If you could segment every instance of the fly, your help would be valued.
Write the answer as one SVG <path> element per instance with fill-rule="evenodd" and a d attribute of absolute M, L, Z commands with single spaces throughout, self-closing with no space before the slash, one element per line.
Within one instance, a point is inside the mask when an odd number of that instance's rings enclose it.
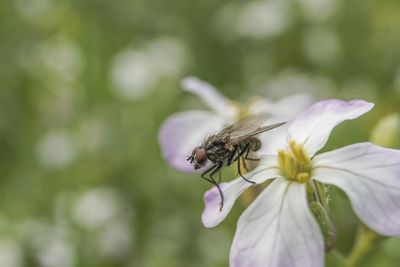
<path fill-rule="evenodd" d="M 204 140 L 201 145 L 193 149 L 192 153 L 187 159 L 193 166 L 195 170 L 205 166 L 208 160 L 212 163 L 212 166 L 206 170 L 201 175 L 201 177 L 213 184 L 218 188 L 221 199 L 221 209 L 222 209 L 224 202 L 223 194 L 219 185 L 213 177 L 214 174 L 220 171 L 222 167 L 229 166 L 236 161 L 239 175 L 247 182 L 254 184 L 254 182 L 247 179 L 241 172 L 241 159 L 246 170 L 247 169 L 245 160 L 258 161 L 258 159 L 253 159 L 249 157 L 250 152 L 254 152 L 260 149 L 262 144 L 257 135 L 280 126 L 287 122 L 283 122 L 266 126 L 260 126 L 265 122 L 268 117 L 265 115 L 254 115 L 239 121 L 225 128 L 218 133 L 211 135 Z"/>

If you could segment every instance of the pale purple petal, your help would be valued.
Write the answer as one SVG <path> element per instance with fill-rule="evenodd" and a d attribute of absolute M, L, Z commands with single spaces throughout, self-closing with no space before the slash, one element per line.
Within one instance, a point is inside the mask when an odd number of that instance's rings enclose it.
<path fill-rule="evenodd" d="M 313 178 L 321 182 L 334 185 L 343 190 L 348 196 L 355 212 L 362 221 L 372 229 L 383 235 L 390 236 L 396 236 L 400 235 L 400 151 L 396 150 L 383 148 L 369 143 L 362 143 L 349 146 L 330 152 L 319 155 L 314 158 L 314 165 Z"/>
<path fill-rule="evenodd" d="M 306 187 L 302 184 L 278 178 L 263 191 L 259 196 L 246 210 L 241 216 L 239 220 L 234 240 L 231 248 L 230 259 L 230 267 L 323 267 L 324 261 L 324 245 L 321 232 L 318 225 L 309 209 L 306 197 Z"/>
<path fill-rule="evenodd" d="M 325 101 L 321 101 L 313 105 L 294 119 L 288 130 L 288 138 L 294 140 L 298 143 L 303 144 L 311 157 L 313 155 L 325 145 L 332 130 L 339 124 L 344 121 L 354 119 L 371 110 L 374 104 L 359 100 L 354 100 L 349 102 L 338 100 L 327 100 Z"/>
<path fill-rule="evenodd" d="M 183 79 L 181 83 L 182 88 L 187 91 L 197 95 L 199 97 L 200 97 L 207 106 L 219 114 L 225 114 L 228 116 L 235 117 L 233 116 L 237 115 L 238 109 L 231 105 L 231 101 L 227 98 L 218 92 L 216 88 L 208 83 L 199 79 L 195 77 L 188 77 Z"/>
<path fill-rule="evenodd" d="M 183 112 L 175 114 L 168 118 L 161 127 L 159 134 L 159 141 L 163 156 L 176 170 L 184 172 L 194 172 L 193 168 L 187 160 L 187 158 L 195 147 L 200 145 L 204 138 L 209 134 L 217 132 L 225 126 L 223 118 L 210 112 L 200 111 L 190 111 L 188 112 Z"/>
<path fill-rule="evenodd" d="M 224 199 L 224 204 L 222 209 L 220 209 L 221 198 L 218 189 L 215 187 L 206 192 L 204 196 L 205 208 L 202 215 L 202 221 L 204 226 L 208 228 L 214 227 L 224 220 L 230 211 L 238 197 L 248 188 L 253 185 L 253 184 L 246 181 L 240 177 L 228 183 L 223 183 L 219 185 L 223 193 Z M 276 157 L 271 157 L 267 158 L 263 158 L 258 167 L 254 170 L 244 175 L 246 178 L 258 184 L 262 183 L 267 180 L 279 177 L 281 177 L 279 168 L 277 167 L 277 163 Z"/>
<path fill-rule="evenodd" d="M 252 185 L 241 178 L 237 178 L 229 183 L 222 183 L 219 185 L 223 193 L 224 199 L 224 205 L 221 210 L 221 198 L 220 194 L 218 190 L 215 186 L 209 190 L 204 194 L 204 198 L 205 208 L 202 215 L 202 222 L 205 227 L 210 228 L 217 226 L 221 222 L 225 219 L 228 214 L 233 206 L 236 200 L 242 193 L 244 191 Z"/>

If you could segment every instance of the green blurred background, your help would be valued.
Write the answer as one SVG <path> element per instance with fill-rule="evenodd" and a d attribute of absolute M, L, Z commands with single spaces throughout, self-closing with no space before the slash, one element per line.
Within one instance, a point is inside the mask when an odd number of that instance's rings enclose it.
<path fill-rule="evenodd" d="M 238 203 L 226 221 L 214 229 L 205 229 L 199 222 L 203 206 L 202 195 L 210 186 L 198 177 L 176 173 L 162 158 L 157 141 L 159 126 L 170 114 L 182 110 L 205 107 L 197 98 L 182 91 L 178 82 L 187 75 L 195 75 L 219 87 L 222 93 L 232 99 L 245 100 L 257 93 L 274 99 L 295 93 L 310 93 L 317 99 L 332 97 L 346 99 L 360 98 L 375 102 L 376 108 L 361 119 L 338 127 L 334 132 L 327 149 L 367 140 L 374 125 L 385 115 L 400 111 L 400 0 L 270 0 L 258 1 L 192 0 L 123 0 L 117 1 L 95 0 L 8 0 L 0 3 L 0 267 L 34 266 L 53 267 L 92 266 L 227 266 L 229 250 L 238 217 L 244 206 Z M 338 227 L 338 250 L 346 254 L 351 247 L 358 222 L 345 198 L 333 191 L 332 196 L 333 217 Z M 360 266 L 400 266 L 400 240 L 391 239 L 382 242 Z"/>

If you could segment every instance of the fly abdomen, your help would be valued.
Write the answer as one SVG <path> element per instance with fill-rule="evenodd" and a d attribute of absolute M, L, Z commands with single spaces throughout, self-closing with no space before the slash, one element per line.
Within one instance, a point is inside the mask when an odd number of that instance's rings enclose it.
<path fill-rule="evenodd" d="M 261 148 L 262 144 L 260 140 L 256 137 L 251 137 L 249 138 L 250 150 L 255 151 L 259 150 Z"/>

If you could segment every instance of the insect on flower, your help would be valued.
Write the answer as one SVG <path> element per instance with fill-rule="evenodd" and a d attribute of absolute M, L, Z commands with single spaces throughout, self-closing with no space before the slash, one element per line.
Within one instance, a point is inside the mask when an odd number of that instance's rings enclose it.
<path fill-rule="evenodd" d="M 313 103 L 311 96 L 302 94 L 289 96 L 283 98 L 276 101 L 260 96 L 256 96 L 243 103 L 230 99 L 223 95 L 212 85 L 195 77 L 186 77 L 181 84 L 184 91 L 191 93 L 198 97 L 208 108 L 208 110 L 188 110 L 176 113 L 168 117 L 161 127 L 158 138 L 163 157 L 170 166 L 179 172 L 188 173 L 194 173 L 193 166 L 186 160 L 191 151 L 203 141 L 205 136 L 211 132 L 217 133 L 227 126 L 232 124 L 240 118 L 262 114 L 267 114 L 271 117 L 267 120 L 275 122 L 288 121 Z M 274 135 L 270 140 L 277 138 L 279 140 L 281 135 Z"/>
<path fill-rule="evenodd" d="M 222 191 L 219 185 L 220 177 L 217 183 L 213 176 L 214 174 L 220 171 L 222 167 L 229 166 L 236 161 L 238 173 L 245 181 L 254 184 L 254 183 L 246 178 L 241 171 L 241 163 L 247 171 L 246 160 L 253 161 L 258 161 L 259 159 L 250 158 L 249 156 L 250 152 L 255 152 L 261 148 L 261 142 L 256 135 L 260 134 L 278 127 L 286 123 L 287 122 L 283 122 L 266 126 L 260 126 L 267 120 L 268 116 L 264 114 L 247 117 L 239 121 L 234 124 L 227 127 L 215 134 L 210 135 L 203 141 L 201 145 L 193 149 L 192 153 L 187 159 L 193 166 L 195 170 L 196 170 L 206 165 L 207 161 L 210 160 L 213 165 L 203 172 L 200 176 L 217 187 L 220 193 L 221 201 L 220 207 L 222 209 L 224 202 Z"/>

